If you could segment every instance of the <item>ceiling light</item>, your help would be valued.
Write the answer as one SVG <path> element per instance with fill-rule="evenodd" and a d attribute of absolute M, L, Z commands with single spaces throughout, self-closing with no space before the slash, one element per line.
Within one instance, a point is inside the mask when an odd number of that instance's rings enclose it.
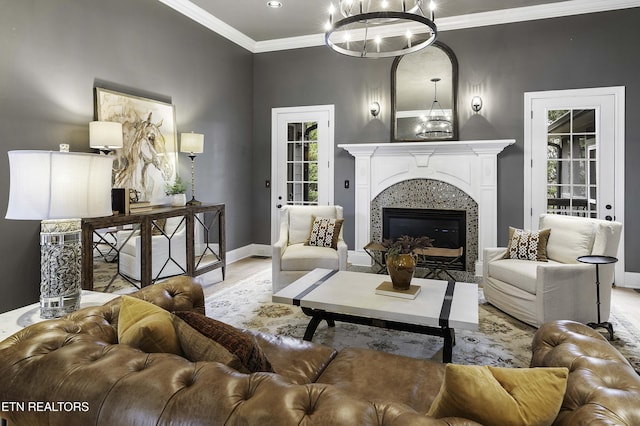
<path fill-rule="evenodd" d="M 267 4 L 269 7 L 274 8 L 279 8 L 283 6 L 282 2 L 278 1 L 268 1 Z"/>
<path fill-rule="evenodd" d="M 334 14 L 336 9 L 332 3 L 329 9 L 329 19 L 326 25 L 325 41 L 328 47 L 339 53 L 353 57 L 370 58 L 393 57 L 415 52 L 432 44 L 437 36 L 437 28 L 434 22 L 435 18 L 435 4 L 431 2 L 428 11 L 428 19 L 423 11 L 424 0 L 339 0 L 337 8 L 342 18 L 334 22 Z"/>

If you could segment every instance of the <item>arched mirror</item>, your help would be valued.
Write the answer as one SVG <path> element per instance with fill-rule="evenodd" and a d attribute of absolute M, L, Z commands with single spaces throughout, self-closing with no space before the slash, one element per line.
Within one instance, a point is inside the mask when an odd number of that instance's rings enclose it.
<path fill-rule="evenodd" d="M 458 140 L 457 99 L 458 73 L 457 61 L 451 49 L 442 43 L 436 42 L 432 45 L 415 53 L 397 57 L 392 64 L 392 136 L 392 141 L 415 141 Z"/>

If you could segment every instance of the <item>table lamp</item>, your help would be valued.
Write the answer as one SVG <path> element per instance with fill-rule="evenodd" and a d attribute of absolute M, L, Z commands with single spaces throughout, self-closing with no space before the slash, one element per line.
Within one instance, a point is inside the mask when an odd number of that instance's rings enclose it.
<path fill-rule="evenodd" d="M 10 171 L 10 191 L 6 219 L 41 220 L 40 246 L 41 250 L 40 318 L 57 318 L 76 310 L 80 307 L 81 284 L 81 217 L 111 216 L 111 176 L 113 157 L 95 154 L 43 151 L 18 150 L 8 152 Z"/>
<path fill-rule="evenodd" d="M 94 121 L 89 124 L 89 131 L 90 147 L 107 153 L 115 149 L 119 149 L 123 147 L 123 141 L 122 124 L 118 122 Z"/>
<path fill-rule="evenodd" d="M 196 200 L 195 195 L 195 168 L 194 164 L 196 156 L 195 154 L 202 153 L 204 146 L 204 135 L 191 132 L 192 133 L 181 133 L 181 152 L 189 153 L 189 157 L 191 161 L 192 189 L 192 199 L 186 203 L 188 205 L 199 205 L 202 203 Z"/>

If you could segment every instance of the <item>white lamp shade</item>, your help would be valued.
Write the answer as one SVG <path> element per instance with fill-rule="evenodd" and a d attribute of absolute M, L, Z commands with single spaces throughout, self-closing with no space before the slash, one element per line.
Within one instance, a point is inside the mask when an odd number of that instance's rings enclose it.
<path fill-rule="evenodd" d="M 192 153 L 202 153 L 204 146 L 204 135 L 191 132 L 192 133 L 181 133 L 181 152 Z"/>
<path fill-rule="evenodd" d="M 81 153 L 69 153 L 50 151 L 9 151 L 10 179 L 10 192 L 6 218 L 29 220 L 62 219 L 108 216 L 112 214 L 111 201 L 112 156 Z"/>
<path fill-rule="evenodd" d="M 117 122 L 94 121 L 89 124 L 90 143 L 90 147 L 96 149 L 118 149 L 123 147 L 123 141 L 122 124 Z"/>

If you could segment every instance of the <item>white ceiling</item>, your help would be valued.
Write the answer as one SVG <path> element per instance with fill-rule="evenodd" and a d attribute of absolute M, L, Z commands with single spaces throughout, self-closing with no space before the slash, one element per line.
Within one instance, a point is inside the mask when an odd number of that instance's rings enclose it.
<path fill-rule="evenodd" d="M 332 0 L 282 0 L 283 6 L 277 9 L 269 8 L 266 0 L 158 0 L 254 53 L 320 45 L 324 43 L 323 27 L 328 17 L 328 7 Z M 436 23 L 440 31 L 556 17 L 636 7 L 640 7 L 640 0 L 436 0 Z"/>

